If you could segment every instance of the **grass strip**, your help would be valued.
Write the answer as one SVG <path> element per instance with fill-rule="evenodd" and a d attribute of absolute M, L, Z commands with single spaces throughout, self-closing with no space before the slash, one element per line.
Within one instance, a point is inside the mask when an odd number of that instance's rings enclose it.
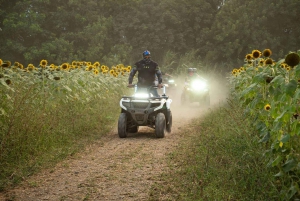
<path fill-rule="evenodd" d="M 214 109 L 203 117 L 195 119 L 179 134 L 185 136 L 177 151 L 170 154 L 169 159 L 170 172 L 163 175 L 160 182 L 152 186 L 149 200 L 252 200 L 278 200 L 279 193 L 277 188 L 279 184 L 273 177 L 274 173 L 267 168 L 266 163 L 263 158 L 264 148 L 258 141 L 255 131 L 251 124 L 243 114 L 243 109 L 236 106 L 232 101 L 225 105 Z"/>

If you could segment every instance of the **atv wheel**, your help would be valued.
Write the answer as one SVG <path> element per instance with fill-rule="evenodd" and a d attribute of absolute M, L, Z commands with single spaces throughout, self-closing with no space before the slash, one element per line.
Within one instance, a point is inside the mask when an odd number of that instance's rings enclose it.
<path fill-rule="evenodd" d="M 127 118 L 126 113 L 121 113 L 118 120 L 118 134 L 120 138 L 126 138 L 127 136 Z"/>
<path fill-rule="evenodd" d="M 166 129 L 166 122 L 165 115 L 163 113 L 159 113 L 156 115 L 155 124 L 155 133 L 157 138 L 164 138 Z"/>
<path fill-rule="evenodd" d="M 169 121 L 167 125 L 166 126 L 166 130 L 169 134 L 171 132 L 172 124 L 172 112 L 170 111 Z"/>

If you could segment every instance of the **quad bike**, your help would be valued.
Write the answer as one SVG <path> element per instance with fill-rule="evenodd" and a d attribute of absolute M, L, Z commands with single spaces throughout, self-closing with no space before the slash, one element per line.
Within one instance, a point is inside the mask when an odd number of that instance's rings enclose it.
<path fill-rule="evenodd" d="M 198 102 L 199 102 L 200 105 L 203 104 L 206 106 L 209 106 L 210 104 L 210 100 L 209 89 L 207 83 L 207 81 L 203 79 L 196 79 L 192 81 L 190 82 L 192 83 L 186 83 L 186 84 L 181 95 L 181 105 L 186 105 L 187 103 Z"/>
<path fill-rule="evenodd" d="M 123 96 L 120 101 L 121 113 L 118 120 L 118 134 L 120 138 L 126 138 L 128 133 L 137 133 L 140 126 L 147 126 L 151 128 L 155 129 L 155 134 L 157 138 L 164 138 L 166 131 L 170 133 L 172 125 L 172 115 L 170 107 L 172 100 L 165 93 L 165 86 L 163 86 L 163 94 L 159 97 L 154 97 L 150 92 L 152 87 L 158 88 L 154 86 L 147 88 L 141 88 L 134 84 L 135 92 L 133 96 Z"/>

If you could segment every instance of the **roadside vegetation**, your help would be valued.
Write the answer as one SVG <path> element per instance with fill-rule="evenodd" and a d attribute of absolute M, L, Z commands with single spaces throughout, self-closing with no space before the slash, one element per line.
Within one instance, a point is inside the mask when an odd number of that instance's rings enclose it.
<path fill-rule="evenodd" d="M 193 119 L 189 125 L 185 127 L 180 134 L 185 136 L 185 139 L 177 149 L 177 150 L 169 155 L 169 164 L 171 171 L 161 176 L 163 182 L 153 186 L 149 196 L 151 200 L 250 200 L 277 200 L 279 192 L 277 188 L 278 182 L 273 176 L 275 172 L 266 168 L 266 161 L 262 156 L 264 152 L 264 146 L 258 143 L 259 139 L 256 131 L 240 106 L 238 101 L 229 98 L 226 104 L 215 106 L 203 117 Z"/>
<path fill-rule="evenodd" d="M 196 119 L 182 134 L 192 138 L 183 143 L 181 148 L 170 156 L 170 165 L 175 167 L 170 174 L 164 177 L 167 188 L 160 186 L 154 186 L 151 195 L 155 200 L 155 196 L 163 194 L 169 195 L 171 190 L 176 199 L 184 200 L 296 200 L 300 198 L 299 181 L 299 137 L 300 133 L 299 118 L 299 93 L 300 52 L 289 52 L 283 60 L 275 61 L 271 58 L 272 52 L 269 48 L 263 51 L 255 50 L 245 56 L 245 63 L 242 67 L 234 69 L 229 77 L 230 97 L 225 105 L 212 109 L 211 113 L 200 119 Z M 176 161 L 175 166 L 172 160 Z"/>

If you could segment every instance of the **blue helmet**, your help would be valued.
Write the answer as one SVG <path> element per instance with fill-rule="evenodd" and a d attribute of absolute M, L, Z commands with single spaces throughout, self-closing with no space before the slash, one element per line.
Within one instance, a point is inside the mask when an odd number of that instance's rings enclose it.
<path fill-rule="evenodd" d="M 143 57 L 149 56 L 150 58 L 150 51 L 146 50 L 143 52 Z"/>

